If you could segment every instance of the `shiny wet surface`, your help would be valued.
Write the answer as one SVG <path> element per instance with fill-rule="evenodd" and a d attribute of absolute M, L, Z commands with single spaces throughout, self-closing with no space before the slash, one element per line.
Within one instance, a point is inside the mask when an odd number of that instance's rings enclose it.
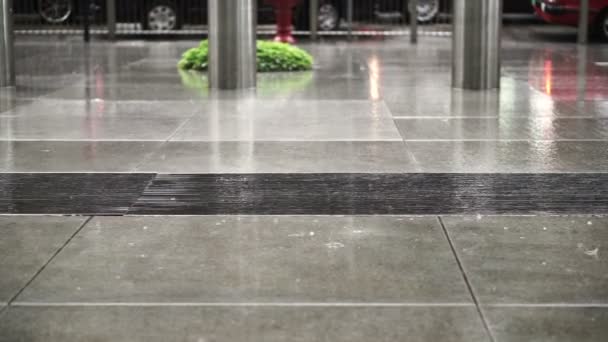
<path fill-rule="evenodd" d="M 607 50 L 598 44 L 580 48 L 573 44 L 506 40 L 503 49 L 502 90 L 483 93 L 450 89 L 450 46 L 448 38 L 428 37 L 415 48 L 400 39 L 381 41 L 302 43 L 316 58 L 315 71 L 290 74 L 261 74 L 256 92 L 213 92 L 207 88 L 205 75 L 176 71 L 175 60 L 193 41 L 163 42 L 124 41 L 116 43 L 96 42 L 88 47 L 73 39 L 60 42 L 21 39 L 17 44 L 18 88 L 0 91 L 0 170 L 7 172 L 65 172 L 57 165 L 70 164 L 72 171 L 198 173 L 245 172 L 536 172 L 604 172 L 606 158 L 587 158 L 591 154 L 604 154 L 608 136 L 608 70 L 602 62 L 608 61 Z"/>
<path fill-rule="evenodd" d="M 424 37 L 416 48 L 399 38 L 381 41 L 302 43 L 317 59 L 314 72 L 260 75 L 256 92 L 214 92 L 207 89 L 205 75 L 176 72 L 175 63 L 181 52 L 196 42 L 95 41 L 88 48 L 75 39 L 20 39 L 17 44 L 18 88 L 0 91 L 0 266 L 0 341 L 449 341 L 606 341 L 608 334 L 608 267 L 605 254 L 608 224 L 605 214 L 608 161 L 608 67 L 608 50 L 600 44 L 581 47 L 567 41 L 522 39 L 519 32 L 506 31 L 501 91 L 474 92 L 450 89 L 450 46 L 448 38 Z M 527 216 L 486 216 L 499 213 Z"/>

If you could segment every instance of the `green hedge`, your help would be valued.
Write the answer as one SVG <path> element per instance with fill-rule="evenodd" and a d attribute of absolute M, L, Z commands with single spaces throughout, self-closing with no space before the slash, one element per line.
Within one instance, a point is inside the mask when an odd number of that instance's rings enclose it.
<path fill-rule="evenodd" d="M 304 50 L 288 44 L 269 41 L 257 41 L 257 68 L 259 72 L 299 71 L 311 70 L 313 65 L 313 57 Z M 207 40 L 203 40 L 198 47 L 190 49 L 183 54 L 182 58 L 178 64 L 179 68 L 185 70 L 206 70 L 208 66 L 208 52 L 209 46 Z"/>

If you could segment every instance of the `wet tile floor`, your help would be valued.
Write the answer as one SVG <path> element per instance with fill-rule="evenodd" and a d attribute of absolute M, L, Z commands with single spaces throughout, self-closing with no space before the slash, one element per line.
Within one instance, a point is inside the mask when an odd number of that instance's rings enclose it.
<path fill-rule="evenodd" d="M 21 35 L 17 42 L 18 87 L 0 90 L 0 341 L 7 341 L 455 341 L 607 341 L 608 309 L 607 217 L 589 215 L 606 212 L 604 180 L 608 165 L 608 70 L 600 62 L 608 61 L 608 51 L 600 44 L 582 47 L 563 41 L 504 40 L 501 91 L 471 92 L 450 89 L 450 39 L 425 36 L 416 48 L 400 38 L 378 41 L 302 43 L 316 58 L 314 72 L 260 75 L 256 92 L 211 92 L 202 75 L 176 72 L 175 61 L 195 41 L 96 41 L 87 47 L 75 39 L 30 41 Z M 497 212 L 524 216 L 491 216 Z M 509 37 L 523 36 L 506 30 Z"/>
<path fill-rule="evenodd" d="M 0 216 L 1 245 L 0 274 L 0 301 L 11 306 L 0 314 L 0 341 L 71 341 L 94 340 L 131 341 L 167 340 L 200 341 L 248 340 L 263 341 L 400 341 L 604 341 L 607 333 L 608 275 L 603 242 L 608 238 L 608 219 L 603 217 L 563 216 L 247 216 L 227 216 L 165 216 L 89 217 Z"/>

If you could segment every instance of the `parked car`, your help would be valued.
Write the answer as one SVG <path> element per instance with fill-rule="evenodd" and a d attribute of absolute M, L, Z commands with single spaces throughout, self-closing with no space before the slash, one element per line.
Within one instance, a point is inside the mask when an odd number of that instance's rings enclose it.
<path fill-rule="evenodd" d="M 117 22 L 136 22 L 141 23 L 144 29 L 157 30 L 172 30 L 181 28 L 183 24 L 206 24 L 207 18 L 207 0 L 116 0 L 117 16 Z M 407 0 L 353 0 L 353 20 L 360 22 L 405 22 L 409 20 Z M 31 0 L 29 1 L 15 1 L 15 14 L 27 14 L 38 13 L 42 21 L 48 23 L 62 23 L 77 19 L 80 15 L 79 5 L 82 0 Z M 346 19 L 348 0 L 319 0 L 318 19 L 319 30 L 328 31 L 337 29 L 342 21 Z M 418 16 L 417 20 L 421 23 L 433 22 L 440 13 L 451 12 L 452 0 L 418 0 Z M 309 0 L 302 0 L 294 12 L 296 29 L 309 29 Z M 533 13 L 531 0 L 510 0 L 504 2 L 505 13 Z M 260 23 L 274 23 L 274 15 L 272 7 L 263 0 L 258 0 L 258 17 Z M 105 0 L 90 0 L 91 12 L 95 20 L 105 21 Z"/>
<path fill-rule="evenodd" d="M 579 22 L 579 14 L 580 0 L 533 0 L 533 5 L 536 12 L 541 18 L 550 23 L 574 26 L 578 26 Z M 608 41 L 608 0 L 590 0 L 589 23 L 593 33 L 600 35 L 603 39 Z"/>

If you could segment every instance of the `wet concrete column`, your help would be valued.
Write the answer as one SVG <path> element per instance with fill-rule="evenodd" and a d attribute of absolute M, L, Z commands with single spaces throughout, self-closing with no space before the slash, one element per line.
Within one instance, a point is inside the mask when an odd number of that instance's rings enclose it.
<path fill-rule="evenodd" d="M 588 44 L 589 26 L 590 0 L 580 0 L 579 17 L 578 36 L 577 40 L 579 44 Z"/>
<path fill-rule="evenodd" d="M 12 0 L 0 0 L 0 87 L 15 86 L 15 72 L 14 63 L 13 40 L 13 23 Z"/>
<path fill-rule="evenodd" d="M 500 88 L 500 47 L 502 20 L 502 0 L 454 0 L 453 45 L 453 58 L 452 81 L 453 87 L 458 88 L 478 90 Z"/>
<path fill-rule="evenodd" d="M 256 84 L 256 36 L 257 14 L 257 0 L 208 0 L 209 24 L 209 82 L 211 88 L 222 89 L 241 89 L 254 88 Z"/>

